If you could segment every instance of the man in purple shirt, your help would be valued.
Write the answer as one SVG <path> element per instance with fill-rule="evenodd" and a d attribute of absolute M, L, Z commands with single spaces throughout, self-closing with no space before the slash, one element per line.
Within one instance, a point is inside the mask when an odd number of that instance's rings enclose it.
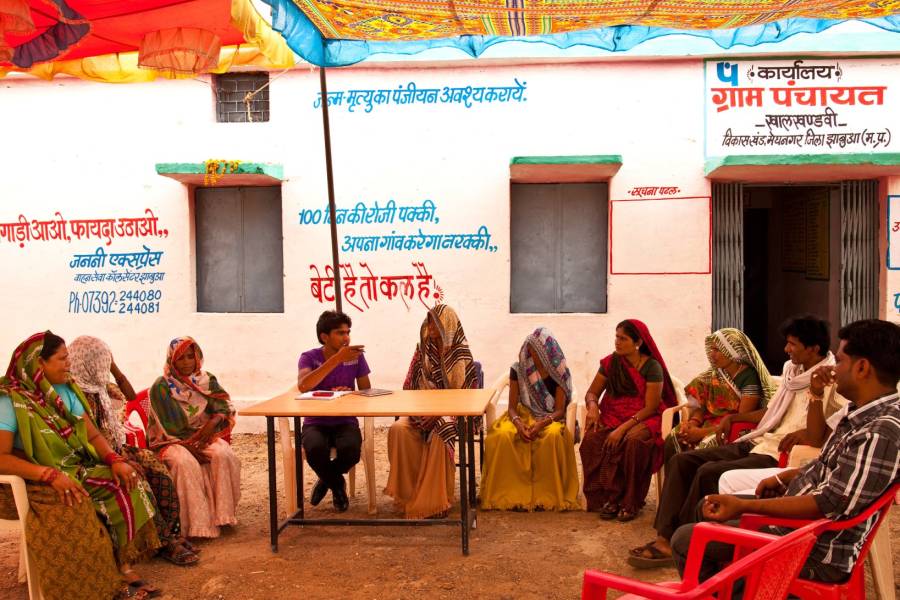
<path fill-rule="evenodd" d="M 302 393 L 315 390 L 346 391 L 371 388 L 369 376 L 370 370 L 364 357 L 364 345 L 350 346 L 351 318 L 344 313 L 335 311 L 324 311 L 319 318 L 316 327 L 317 336 L 322 346 L 303 353 L 299 359 L 298 388 Z M 344 475 L 359 461 L 362 439 L 357 417 L 305 417 L 302 429 L 302 443 L 308 463 L 319 478 L 312 490 L 310 501 L 313 506 L 318 505 L 330 489 L 335 510 L 345 512 L 349 506 Z M 331 459 L 331 448 L 336 448 L 336 457 Z"/>

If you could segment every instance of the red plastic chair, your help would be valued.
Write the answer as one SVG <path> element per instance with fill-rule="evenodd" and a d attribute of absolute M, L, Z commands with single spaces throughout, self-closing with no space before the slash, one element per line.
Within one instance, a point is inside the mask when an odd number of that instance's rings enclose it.
<path fill-rule="evenodd" d="M 865 583 L 864 562 L 878 529 L 888 514 L 897 494 L 900 490 L 900 483 L 895 483 L 878 500 L 857 516 L 847 520 L 829 521 L 821 532 L 842 530 L 858 525 L 878 513 L 877 519 L 866 537 L 859 556 L 848 581 L 842 584 L 829 584 L 798 579 L 790 588 L 790 593 L 803 598 L 828 599 L 865 599 Z M 781 526 L 791 528 L 804 527 L 811 521 L 796 519 L 786 519 L 747 514 L 741 517 L 740 528 L 757 531 L 766 526 Z"/>
<path fill-rule="evenodd" d="M 829 521 L 821 520 L 809 524 L 783 537 L 707 522 L 699 523 L 694 528 L 683 581 L 652 584 L 604 572 L 585 571 L 581 600 L 605 600 L 608 588 L 629 592 L 620 598 L 634 599 L 689 600 L 705 599 L 730 600 L 734 582 L 745 579 L 744 598 L 758 600 L 781 600 L 787 597 L 788 591 L 803 565 L 816 539 L 817 532 Z M 698 583 L 699 570 L 707 544 L 714 541 L 732 544 L 745 555 L 703 583 Z"/>

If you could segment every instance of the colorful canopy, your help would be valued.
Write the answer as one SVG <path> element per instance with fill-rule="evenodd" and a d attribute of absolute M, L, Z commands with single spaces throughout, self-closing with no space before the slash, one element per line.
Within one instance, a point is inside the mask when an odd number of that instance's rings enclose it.
<path fill-rule="evenodd" d="M 263 0 L 273 7 L 273 26 L 303 58 L 320 66 L 350 65 L 376 53 L 412 54 L 436 47 L 455 47 L 475 57 L 489 46 L 513 39 L 544 42 L 563 48 L 581 44 L 613 51 L 628 49 L 647 39 L 679 33 L 711 38 L 722 47 L 776 42 L 799 32 L 817 32 L 848 19 L 863 19 L 891 31 L 900 31 L 900 18 L 890 16 L 900 11 L 900 0 L 470 0 L 464 3 L 457 0 Z"/>
<path fill-rule="evenodd" d="M 235 64 L 254 64 L 284 68 L 294 65 L 293 53 L 254 8 L 250 0 L 190 0 L 175 2 L 171 0 L 0 0 L 0 76 L 11 70 L 28 72 L 47 78 L 60 73 L 104 81 L 146 81 L 160 74 L 172 76 L 221 71 Z M 3 18 L 5 14 L 17 14 L 15 21 Z"/>

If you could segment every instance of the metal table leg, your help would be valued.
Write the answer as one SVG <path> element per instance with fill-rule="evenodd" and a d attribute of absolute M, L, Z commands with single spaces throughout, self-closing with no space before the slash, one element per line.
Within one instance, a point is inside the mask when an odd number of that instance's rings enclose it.
<path fill-rule="evenodd" d="M 302 440 L 301 431 L 301 423 L 302 419 L 299 417 L 294 417 L 294 441 L 295 463 L 295 469 L 296 495 L 298 506 L 299 517 L 304 519 L 304 507 L 305 501 L 304 492 Z"/>
<path fill-rule="evenodd" d="M 274 417 L 266 416 L 267 436 L 268 472 L 269 498 L 269 510 L 270 538 L 271 548 L 273 552 L 278 552 L 278 535 L 279 531 L 278 522 L 277 496 L 276 477 L 275 454 L 275 440 Z"/>
<path fill-rule="evenodd" d="M 468 477 L 468 462 L 467 458 L 468 442 L 468 428 L 467 419 L 463 417 L 457 417 L 457 428 L 460 436 L 459 453 L 460 499 L 461 521 L 461 532 L 462 552 L 466 557 L 469 553 L 469 519 L 468 508 L 469 504 Z"/>
<path fill-rule="evenodd" d="M 477 492 L 475 470 L 475 445 L 474 441 L 475 431 L 475 419 L 467 416 L 466 420 L 468 424 L 468 455 L 469 495 L 469 502 L 471 513 L 472 528 L 476 528 L 477 508 Z"/>

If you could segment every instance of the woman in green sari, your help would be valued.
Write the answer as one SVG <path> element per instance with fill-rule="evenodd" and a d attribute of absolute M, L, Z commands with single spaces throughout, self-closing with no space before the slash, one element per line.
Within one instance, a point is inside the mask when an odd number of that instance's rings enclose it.
<path fill-rule="evenodd" d="M 49 332 L 32 335 L 15 350 L 5 376 L 0 379 L 0 473 L 16 475 L 55 490 L 58 502 L 74 512 L 80 510 L 83 503 L 89 503 L 107 529 L 122 577 L 136 597 L 151 597 L 159 595 L 160 591 L 144 583 L 129 566 L 138 559 L 151 555 L 160 545 L 152 518 L 154 514 L 147 484 L 121 456 L 114 452 L 93 422 L 88 403 L 79 387 L 69 380 L 68 353 L 63 339 Z M 83 597 L 87 598 L 110 597 L 106 592 L 111 584 L 108 575 L 94 585 L 101 586 L 92 590 L 76 579 L 83 575 L 76 570 L 71 581 L 59 581 L 58 585 L 72 585 L 67 589 L 49 589 L 42 577 L 45 596 L 59 594 L 67 598 Z M 47 532 L 37 540 L 29 542 L 29 547 L 55 539 L 66 547 L 85 548 L 85 540 L 67 540 L 65 531 Z M 72 558 L 57 545 L 48 561 L 71 562 Z M 52 579 L 52 572 L 72 568 L 51 564 L 37 567 Z M 96 560 L 83 551 L 82 560 Z M 98 551 L 104 553 L 102 541 Z"/>
<path fill-rule="evenodd" d="M 664 453 L 665 462 L 680 451 L 718 446 L 716 431 L 724 429 L 727 436 L 732 416 L 753 411 L 765 406 L 777 388 L 753 343 L 742 331 L 732 328 L 723 328 L 708 336 L 705 341 L 706 353 L 711 366 L 684 387 L 691 413 L 688 419 L 676 426 L 665 440 Z"/>

